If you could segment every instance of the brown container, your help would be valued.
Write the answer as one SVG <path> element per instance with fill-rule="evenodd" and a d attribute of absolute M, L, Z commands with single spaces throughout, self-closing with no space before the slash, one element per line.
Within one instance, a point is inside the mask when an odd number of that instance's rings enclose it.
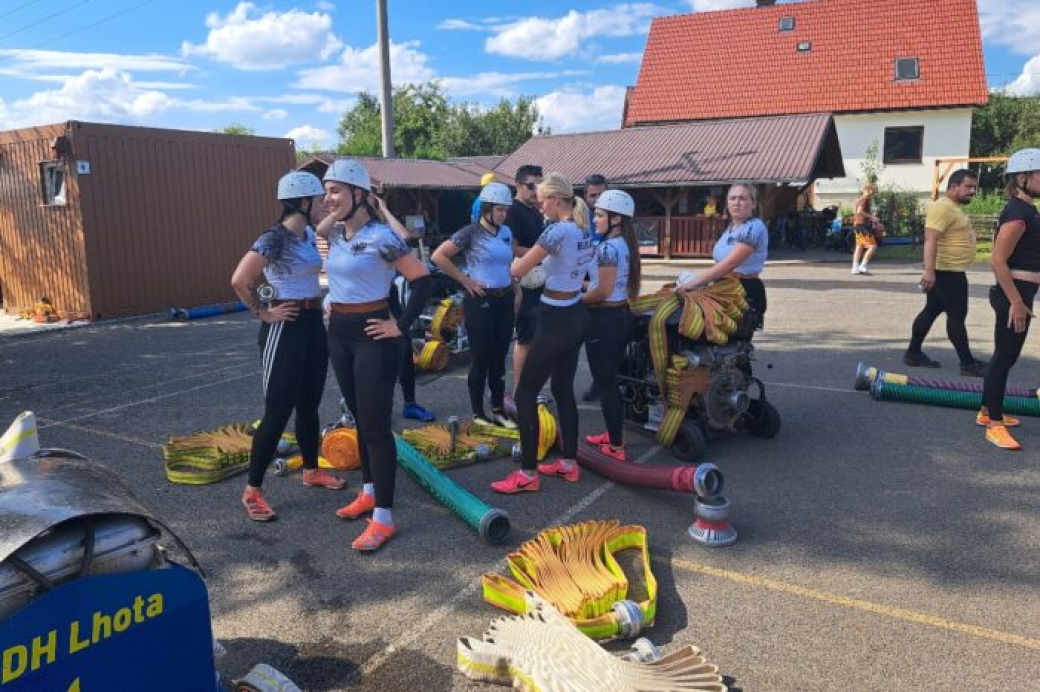
<path fill-rule="evenodd" d="M 278 218 L 279 207 L 274 195 L 278 178 L 294 166 L 295 154 L 292 140 L 73 122 L 0 133 L 0 287 L 6 312 L 29 308 L 45 295 L 63 316 L 102 319 L 159 312 L 172 307 L 192 307 L 235 300 L 228 281 L 238 261 L 260 233 Z M 57 167 L 64 178 L 64 200 L 47 196 L 47 169 Z"/>

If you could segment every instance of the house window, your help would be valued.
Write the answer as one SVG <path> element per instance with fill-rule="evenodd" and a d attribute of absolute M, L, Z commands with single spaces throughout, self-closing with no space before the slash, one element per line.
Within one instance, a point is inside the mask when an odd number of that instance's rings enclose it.
<path fill-rule="evenodd" d="M 805 41 L 797 44 L 797 52 L 807 52 L 811 50 L 811 42 Z"/>
<path fill-rule="evenodd" d="M 920 164 L 922 160 L 924 127 L 920 126 L 913 127 L 885 127 L 883 159 L 883 164 Z"/>
<path fill-rule="evenodd" d="M 789 32 L 794 30 L 795 26 L 795 18 L 790 16 L 785 17 L 781 17 L 779 20 L 779 32 Z"/>
<path fill-rule="evenodd" d="M 919 79 L 920 75 L 918 58 L 912 57 L 910 58 L 898 58 L 895 62 L 895 77 L 896 81 L 913 80 Z"/>
<path fill-rule="evenodd" d="M 66 185 L 64 164 L 59 161 L 45 161 L 40 164 L 43 199 L 45 205 L 52 206 L 66 205 Z"/>

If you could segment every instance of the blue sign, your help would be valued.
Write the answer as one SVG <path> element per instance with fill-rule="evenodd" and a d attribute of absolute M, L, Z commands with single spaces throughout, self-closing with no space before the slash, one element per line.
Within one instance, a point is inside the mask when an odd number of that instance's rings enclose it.
<path fill-rule="evenodd" d="M 153 692 L 217 691 L 207 591 L 201 579 L 194 571 L 175 565 L 168 569 L 89 577 L 67 583 L 44 594 L 0 624 L 0 692 L 116 692 L 142 690 Z"/>

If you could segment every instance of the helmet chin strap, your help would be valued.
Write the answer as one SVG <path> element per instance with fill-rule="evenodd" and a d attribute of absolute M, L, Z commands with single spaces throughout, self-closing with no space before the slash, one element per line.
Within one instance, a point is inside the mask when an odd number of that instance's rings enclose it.
<path fill-rule="evenodd" d="M 493 211 L 485 214 L 481 216 L 481 219 L 487 223 L 490 227 L 496 230 L 496 231 L 500 229 L 500 224 L 495 224 L 493 220 Z"/>
<path fill-rule="evenodd" d="M 355 194 L 356 190 L 361 189 L 351 185 L 347 185 L 350 191 L 351 207 L 349 212 L 339 221 L 344 222 L 350 220 L 363 205 L 358 204 Z"/>

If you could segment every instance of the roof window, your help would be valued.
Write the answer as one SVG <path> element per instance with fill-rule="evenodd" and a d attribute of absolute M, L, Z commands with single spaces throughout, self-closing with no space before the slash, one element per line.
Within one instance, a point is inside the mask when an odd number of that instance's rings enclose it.
<path fill-rule="evenodd" d="M 919 70 L 919 63 L 918 58 L 914 57 L 908 58 L 897 58 L 895 62 L 895 77 L 896 81 L 909 80 L 914 80 L 919 79 L 920 75 Z"/>
<path fill-rule="evenodd" d="M 804 52 L 809 52 L 811 49 L 811 42 L 807 41 L 797 43 L 797 51 L 801 53 Z"/>
<path fill-rule="evenodd" d="M 779 18 L 779 32 L 789 32 L 794 30 L 795 26 L 795 18 L 792 16 L 787 16 Z"/>

